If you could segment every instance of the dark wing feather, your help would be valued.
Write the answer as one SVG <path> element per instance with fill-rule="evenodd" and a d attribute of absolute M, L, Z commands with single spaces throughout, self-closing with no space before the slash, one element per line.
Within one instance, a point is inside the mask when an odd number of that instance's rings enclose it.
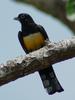
<path fill-rule="evenodd" d="M 49 40 L 49 38 L 44 28 L 42 28 L 44 27 L 40 25 L 36 25 L 38 26 L 38 30 L 42 33 L 45 39 L 45 40 Z"/>
<path fill-rule="evenodd" d="M 23 39 L 22 32 L 20 30 L 18 33 L 18 38 L 23 49 L 26 53 L 29 53 L 25 46 L 24 41 L 23 43 Z"/>

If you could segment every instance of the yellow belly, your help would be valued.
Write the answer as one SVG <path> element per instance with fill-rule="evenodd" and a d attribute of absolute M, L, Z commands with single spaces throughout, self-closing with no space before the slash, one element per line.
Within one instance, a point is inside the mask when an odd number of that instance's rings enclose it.
<path fill-rule="evenodd" d="M 39 32 L 37 33 L 31 34 L 27 36 L 23 37 L 23 39 L 25 46 L 28 51 L 33 51 L 40 48 L 43 44 L 44 46 L 44 40 L 45 42 L 43 35 Z"/>

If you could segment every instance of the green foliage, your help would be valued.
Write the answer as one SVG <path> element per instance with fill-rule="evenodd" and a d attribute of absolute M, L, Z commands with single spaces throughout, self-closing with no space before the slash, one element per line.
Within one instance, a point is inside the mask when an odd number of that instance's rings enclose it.
<path fill-rule="evenodd" d="M 67 5 L 67 12 L 70 14 L 75 13 L 75 0 L 68 0 Z"/>
<path fill-rule="evenodd" d="M 66 7 L 68 19 L 72 20 L 73 22 L 75 19 L 75 0 L 68 0 L 67 3 Z"/>

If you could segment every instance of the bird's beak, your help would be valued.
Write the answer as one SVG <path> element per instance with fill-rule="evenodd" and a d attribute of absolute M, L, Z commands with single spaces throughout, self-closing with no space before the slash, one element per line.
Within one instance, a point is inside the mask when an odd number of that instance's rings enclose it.
<path fill-rule="evenodd" d="M 20 18 L 16 17 L 13 19 L 19 21 L 19 19 Z"/>

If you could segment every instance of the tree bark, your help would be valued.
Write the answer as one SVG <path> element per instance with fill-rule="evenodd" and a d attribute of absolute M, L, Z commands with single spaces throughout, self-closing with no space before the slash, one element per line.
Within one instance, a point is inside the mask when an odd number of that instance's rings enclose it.
<path fill-rule="evenodd" d="M 0 86 L 9 82 L 17 79 L 18 78 L 28 75 L 36 71 L 38 71 L 42 69 L 47 68 L 51 63 L 51 65 L 65 60 L 75 57 L 75 37 L 73 37 L 73 38 L 65 40 L 63 40 L 57 43 L 53 43 L 53 42 L 46 41 L 46 46 L 44 46 L 44 47 L 29 54 L 25 56 L 21 56 L 16 58 L 13 60 L 7 61 L 7 63 L 5 64 L 1 64 L 0 67 Z"/>
<path fill-rule="evenodd" d="M 75 33 L 75 21 L 73 22 L 67 19 L 66 12 L 66 4 L 67 0 L 15 0 L 18 1 L 25 3 L 31 4 L 38 8 L 39 9 L 47 13 L 52 15 L 53 16 L 58 19 L 65 24 Z"/>

